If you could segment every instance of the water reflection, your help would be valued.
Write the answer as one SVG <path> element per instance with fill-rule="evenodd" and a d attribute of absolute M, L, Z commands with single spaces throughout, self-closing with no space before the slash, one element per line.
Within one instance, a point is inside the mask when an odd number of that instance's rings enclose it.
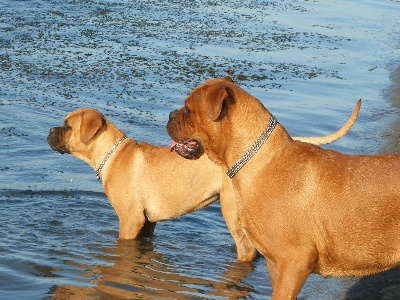
<path fill-rule="evenodd" d="M 157 225 L 155 239 L 124 244 L 117 243 L 118 221 L 90 167 L 72 157 L 60 157 L 49 148 L 46 139 L 49 129 L 69 112 L 81 107 L 93 107 L 105 112 L 124 132 L 140 141 L 166 145 L 171 141 L 165 131 L 165 123 L 171 110 L 180 106 L 187 93 L 206 79 L 230 75 L 271 109 L 292 135 L 322 135 L 332 132 L 345 121 L 355 100 L 362 97 L 365 104 L 359 119 L 351 132 L 331 147 L 345 153 L 376 153 L 380 148 L 390 122 L 398 117 L 398 110 L 389 108 L 382 90 L 387 86 L 390 72 L 398 63 L 398 1 L 228 1 L 122 0 L 118 1 L 56 0 L 1 0 L 0 5 L 0 252 L 0 299 L 41 299 L 46 294 L 59 299 L 99 297 L 119 298 L 219 298 L 266 298 L 270 293 L 267 273 L 263 260 L 255 261 L 253 273 L 250 266 L 235 265 L 235 250 L 221 215 L 211 209 Z M 312 277 L 305 286 L 303 299 L 344 299 L 349 283 Z M 397 129 L 389 135 L 397 137 Z"/>
<path fill-rule="evenodd" d="M 104 248 L 97 258 L 102 260 L 103 264 L 92 266 L 68 260 L 64 263 L 68 265 L 73 265 L 79 268 L 82 277 L 94 278 L 87 282 L 91 285 L 84 284 L 84 286 L 71 285 L 55 286 L 50 289 L 49 296 L 53 299 L 60 299 L 77 298 L 84 299 L 92 297 L 108 297 L 112 299 L 165 298 L 174 298 L 187 299 L 200 297 L 213 299 L 220 298 L 242 298 L 248 296 L 254 289 L 242 281 L 254 270 L 251 264 L 237 262 L 217 266 L 221 272 L 216 278 L 207 280 L 200 276 L 184 275 L 192 272 L 176 266 L 173 260 L 154 250 L 152 238 L 143 238 L 133 241 L 119 241 L 113 248 Z"/>

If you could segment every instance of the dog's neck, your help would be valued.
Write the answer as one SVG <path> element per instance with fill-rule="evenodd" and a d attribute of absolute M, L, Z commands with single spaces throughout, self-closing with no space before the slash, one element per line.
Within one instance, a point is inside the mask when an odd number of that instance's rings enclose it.
<path fill-rule="evenodd" d="M 227 174 L 231 180 L 237 173 L 260 149 L 267 140 L 276 126 L 277 122 L 276 118 L 275 118 L 272 114 L 269 122 L 266 128 L 256 140 L 254 143 L 243 155 L 228 171 Z"/>
<path fill-rule="evenodd" d="M 108 160 L 118 147 L 127 137 L 125 136 L 122 138 L 116 143 L 113 146 L 107 153 L 102 160 L 97 168 L 95 168 L 96 176 L 99 181 L 101 179 L 100 174 L 104 166 Z"/>
<path fill-rule="evenodd" d="M 218 159 L 226 171 L 234 165 L 248 151 L 252 148 L 255 142 L 259 139 L 263 132 L 273 130 L 266 128 L 275 127 L 276 123 L 273 121 L 272 114 L 265 108 L 261 102 L 244 92 L 235 97 L 235 104 L 230 107 L 230 111 L 225 120 L 221 120 L 221 127 L 226 133 L 226 143 L 220 143 L 220 141 L 213 141 L 214 146 L 210 149 Z M 255 111 L 259 112 L 256 114 L 253 112 Z"/>
<path fill-rule="evenodd" d="M 93 143 L 91 152 L 92 154 L 89 158 L 88 164 L 92 166 L 96 173 L 97 178 L 104 177 L 104 175 L 100 177 L 100 173 L 104 173 L 103 168 L 106 169 L 112 159 L 115 155 L 114 153 L 121 148 L 121 144 L 127 139 L 125 134 L 111 123 L 107 121 L 106 125 L 105 130 L 98 134 L 106 136 L 114 138 L 97 138 L 95 143 Z"/>
<path fill-rule="evenodd" d="M 269 154 L 274 149 L 275 142 L 277 137 L 289 140 L 291 139 L 284 129 L 280 124 L 275 123 L 274 119 L 271 114 L 258 99 L 241 90 L 233 95 L 234 99 L 234 104 L 230 106 L 226 119 L 221 120 L 220 127 L 225 134 L 226 138 L 221 143 L 221 140 L 210 140 L 209 145 L 205 150 L 213 161 L 221 167 L 233 177 L 239 169 L 244 166 L 243 161 L 247 161 L 254 155 L 265 155 L 265 162 L 271 158 Z M 236 164 L 241 167 L 235 171 L 229 171 Z M 262 145 L 258 146 L 254 145 L 260 143 L 260 138 Z M 263 153 L 255 153 L 259 151 Z M 268 138 L 268 141 L 263 139 Z M 250 156 L 248 152 L 252 153 Z M 257 148 L 256 152 L 253 151 Z"/>

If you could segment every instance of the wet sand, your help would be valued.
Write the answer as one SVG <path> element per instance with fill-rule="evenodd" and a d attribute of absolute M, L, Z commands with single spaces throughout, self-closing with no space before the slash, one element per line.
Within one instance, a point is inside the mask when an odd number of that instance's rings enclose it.
<path fill-rule="evenodd" d="M 397 120 L 391 125 L 386 134 L 387 143 L 382 149 L 381 153 L 400 153 L 400 121 L 398 117 Z M 391 77 L 392 85 L 388 90 L 386 94 L 388 99 L 396 110 L 400 109 L 400 65 L 392 72 Z"/>

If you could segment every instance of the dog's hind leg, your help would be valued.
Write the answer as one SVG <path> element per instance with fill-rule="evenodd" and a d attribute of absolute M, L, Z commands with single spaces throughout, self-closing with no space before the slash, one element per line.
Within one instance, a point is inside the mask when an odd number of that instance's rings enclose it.
<path fill-rule="evenodd" d="M 157 223 L 155 222 L 151 222 L 146 219 L 145 223 L 140 232 L 140 235 L 143 236 L 149 236 L 153 235 L 155 228 L 155 227 Z"/>

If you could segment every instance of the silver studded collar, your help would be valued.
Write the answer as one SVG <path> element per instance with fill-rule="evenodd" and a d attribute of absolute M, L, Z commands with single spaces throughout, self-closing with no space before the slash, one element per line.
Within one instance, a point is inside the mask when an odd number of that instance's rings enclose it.
<path fill-rule="evenodd" d="M 112 154 L 117 148 L 127 137 L 125 136 L 116 143 L 109 151 L 105 156 L 101 162 L 98 168 L 96 170 L 95 168 L 96 175 L 98 180 L 100 180 L 100 173 L 105 164 L 109 158 Z"/>
<path fill-rule="evenodd" d="M 243 166 L 256 154 L 268 138 L 273 131 L 277 123 L 277 121 L 275 117 L 271 115 L 271 117 L 268 124 L 266 128 L 262 133 L 257 139 L 255 142 L 243 156 L 231 167 L 227 173 L 227 174 L 231 180 Z"/>

